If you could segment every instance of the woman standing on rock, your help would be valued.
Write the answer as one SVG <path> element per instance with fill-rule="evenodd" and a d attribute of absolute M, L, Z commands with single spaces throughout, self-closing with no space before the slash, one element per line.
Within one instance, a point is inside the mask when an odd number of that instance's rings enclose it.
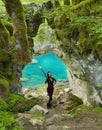
<path fill-rule="evenodd" d="M 48 84 L 47 91 L 49 98 L 49 102 L 47 103 L 47 107 L 50 108 L 51 107 L 51 103 L 54 90 L 54 86 L 56 82 L 56 79 L 52 77 L 52 76 L 51 72 L 48 72 L 46 76 L 46 74 L 41 66 L 40 68 L 46 77 L 46 79 L 45 83 L 47 83 Z"/>

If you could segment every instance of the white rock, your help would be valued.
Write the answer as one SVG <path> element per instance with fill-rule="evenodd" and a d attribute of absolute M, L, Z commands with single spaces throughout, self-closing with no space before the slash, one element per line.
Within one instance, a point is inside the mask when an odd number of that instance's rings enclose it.
<path fill-rule="evenodd" d="M 39 62 L 35 59 L 32 59 L 31 63 L 36 64 Z"/>
<path fill-rule="evenodd" d="M 71 92 L 73 90 L 70 88 L 66 88 L 65 87 L 64 92 L 68 93 L 66 92 Z"/>
<path fill-rule="evenodd" d="M 34 125 L 43 125 L 43 120 L 35 119 L 30 119 L 29 121 L 32 125 L 36 126 Z"/>
<path fill-rule="evenodd" d="M 38 105 L 35 105 L 34 107 L 30 109 L 29 113 L 34 113 L 34 111 L 39 110 L 39 111 L 43 111 L 44 114 L 48 114 L 46 113 L 50 112 L 46 109 Z"/>
<path fill-rule="evenodd" d="M 24 95 L 29 92 L 29 89 L 27 88 L 23 88 L 22 90 L 22 94 L 24 94 Z"/>
<path fill-rule="evenodd" d="M 20 81 L 28 81 L 28 79 L 26 78 L 20 78 Z"/>

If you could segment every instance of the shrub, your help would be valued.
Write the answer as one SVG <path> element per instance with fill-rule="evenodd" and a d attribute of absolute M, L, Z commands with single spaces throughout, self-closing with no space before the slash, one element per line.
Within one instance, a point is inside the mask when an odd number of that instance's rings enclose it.
<path fill-rule="evenodd" d="M 12 114 L 13 113 L 4 112 L 0 111 L 0 130 L 23 130 L 23 126 L 19 125 L 17 121 Z"/>
<path fill-rule="evenodd" d="M 0 97 L 0 110 L 2 111 L 6 111 L 7 109 L 7 105 L 5 101 Z"/>

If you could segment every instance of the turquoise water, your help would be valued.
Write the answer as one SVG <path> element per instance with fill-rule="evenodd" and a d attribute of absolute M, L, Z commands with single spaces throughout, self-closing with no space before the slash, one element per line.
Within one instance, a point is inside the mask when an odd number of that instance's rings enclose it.
<path fill-rule="evenodd" d="M 26 78 L 27 79 L 26 81 L 22 81 L 22 86 L 28 88 L 35 88 L 36 86 L 41 84 L 44 83 L 46 78 L 45 77 L 41 70 L 40 68 L 39 70 L 39 66 L 42 66 L 46 73 L 49 71 L 51 72 L 53 77 L 55 77 L 57 81 L 62 81 L 62 80 L 66 81 L 68 80 L 67 76 L 68 78 L 67 73 L 67 69 L 64 63 L 61 59 L 56 56 L 56 54 L 52 53 L 48 53 L 43 55 L 37 56 L 33 56 L 32 60 L 33 59 L 35 59 L 38 63 L 33 64 L 35 63 L 28 64 L 27 67 L 26 65 L 22 71 L 22 78 Z"/>

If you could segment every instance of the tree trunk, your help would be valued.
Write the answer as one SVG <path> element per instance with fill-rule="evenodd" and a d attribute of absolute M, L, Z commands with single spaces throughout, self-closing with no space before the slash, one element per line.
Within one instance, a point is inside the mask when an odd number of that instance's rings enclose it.
<path fill-rule="evenodd" d="M 14 40 L 15 47 L 17 51 L 17 60 L 19 64 L 25 64 L 29 62 L 30 60 L 30 54 L 27 34 L 27 29 L 25 19 L 23 7 L 20 1 L 21 0 L 3 0 L 4 3 L 7 11 L 13 23 L 13 28 L 14 28 L 13 32 Z"/>

